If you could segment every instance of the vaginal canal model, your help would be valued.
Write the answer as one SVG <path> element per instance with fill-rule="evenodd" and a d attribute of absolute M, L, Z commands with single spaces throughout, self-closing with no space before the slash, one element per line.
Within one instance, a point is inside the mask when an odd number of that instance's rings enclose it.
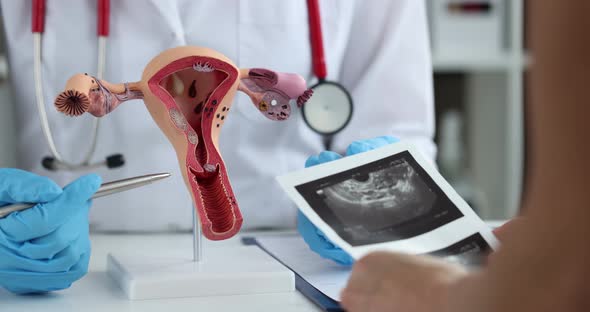
<path fill-rule="evenodd" d="M 114 84 L 86 74 L 76 74 L 67 81 L 65 90 L 56 97 L 55 105 L 58 110 L 66 115 L 77 116 L 87 112 L 98 117 L 108 114 L 124 101 L 142 99 L 154 120 L 172 144 L 176 152 L 184 180 L 195 204 L 205 237 L 212 240 L 228 239 L 238 233 L 242 223 L 242 217 L 232 189 L 222 157 L 219 151 L 218 140 L 221 128 L 228 117 L 236 91 L 242 91 L 248 95 L 259 112 L 271 120 L 281 121 L 289 118 L 292 106 L 300 107 L 312 96 L 312 91 L 307 88 L 305 80 L 299 75 L 288 73 L 281 73 L 266 69 L 240 69 L 228 58 L 213 49 L 191 46 L 185 46 L 166 50 L 151 60 L 144 70 L 141 81 L 137 82 Z"/>

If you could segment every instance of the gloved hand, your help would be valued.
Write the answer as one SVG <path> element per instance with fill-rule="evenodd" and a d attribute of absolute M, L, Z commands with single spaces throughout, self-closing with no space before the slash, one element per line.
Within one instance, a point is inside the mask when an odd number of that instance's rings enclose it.
<path fill-rule="evenodd" d="M 324 258 L 330 259 L 343 265 L 352 265 L 354 261 L 350 255 L 330 241 L 321 230 L 318 229 L 305 215 L 298 211 L 298 220 L 297 224 L 298 230 L 302 237 L 312 250 Z M 371 150 L 393 143 L 400 141 L 392 136 L 382 136 L 377 138 L 355 141 L 350 144 L 346 151 L 346 156 L 357 154 Z M 331 151 L 322 151 L 319 155 L 308 158 L 304 167 L 309 167 L 341 158 L 343 156 Z"/>
<path fill-rule="evenodd" d="M 0 285 L 10 291 L 18 294 L 46 292 L 68 288 L 73 282 L 81 278 L 87 271 L 90 253 L 90 243 L 88 233 L 88 214 L 91 203 L 89 199 L 97 190 L 101 183 L 101 178 L 94 174 L 83 176 L 62 189 L 50 179 L 17 169 L 0 168 L 0 207 L 9 204 L 30 202 L 39 204 L 32 208 L 18 212 L 14 212 L 0 220 Z"/>

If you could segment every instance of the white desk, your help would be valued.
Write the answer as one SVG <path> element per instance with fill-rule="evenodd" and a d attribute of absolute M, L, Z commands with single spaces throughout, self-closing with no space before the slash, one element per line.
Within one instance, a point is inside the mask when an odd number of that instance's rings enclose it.
<path fill-rule="evenodd" d="M 167 250 L 181 250 L 186 249 L 188 255 L 192 255 L 192 236 L 188 234 L 173 234 L 165 235 L 146 234 L 142 235 L 91 235 L 93 252 L 89 269 L 89 274 L 79 281 L 73 284 L 70 289 L 50 294 L 33 296 L 15 296 L 0 288 L 0 311 L 5 312 L 19 311 L 36 312 L 105 311 L 115 312 L 122 311 L 165 311 L 169 312 L 180 311 L 283 311 L 319 311 L 319 309 L 298 292 L 251 295 L 227 296 L 136 301 L 129 301 L 118 287 L 106 274 L 106 257 L 109 252 L 117 252 L 135 250 L 139 253 L 161 253 Z M 225 241 L 219 242 L 205 241 L 204 257 L 207 257 L 207 247 L 240 245 L 239 237 Z M 262 234 L 258 233 L 244 233 L 243 235 Z"/>

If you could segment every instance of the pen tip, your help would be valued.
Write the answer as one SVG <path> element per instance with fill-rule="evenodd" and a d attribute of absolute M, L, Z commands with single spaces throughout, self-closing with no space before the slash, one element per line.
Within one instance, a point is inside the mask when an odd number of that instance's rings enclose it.
<path fill-rule="evenodd" d="M 162 173 L 158 175 L 160 176 L 158 177 L 165 178 L 170 177 L 171 175 L 171 173 Z"/>
<path fill-rule="evenodd" d="M 157 173 L 149 175 L 148 179 L 149 179 L 153 181 L 155 180 L 159 180 L 167 178 L 171 176 L 171 174 L 169 173 Z"/>

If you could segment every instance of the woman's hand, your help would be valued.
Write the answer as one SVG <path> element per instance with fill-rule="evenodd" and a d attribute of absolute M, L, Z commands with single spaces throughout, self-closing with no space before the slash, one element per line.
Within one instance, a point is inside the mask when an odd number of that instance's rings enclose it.
<path fill-rule="evenodd" d="M 341 303 L 346 310 L 351 312 L 360 311 L 410 311 L 414 312 L 429 311 L 447 311 L 449 291 L 454 284 L 468 274 L 466 270 L 459 266 L 432 257 L 382 252 L 375 252 L 364 257 L 356 262 L 346 288 L 341 292 Z"/>

